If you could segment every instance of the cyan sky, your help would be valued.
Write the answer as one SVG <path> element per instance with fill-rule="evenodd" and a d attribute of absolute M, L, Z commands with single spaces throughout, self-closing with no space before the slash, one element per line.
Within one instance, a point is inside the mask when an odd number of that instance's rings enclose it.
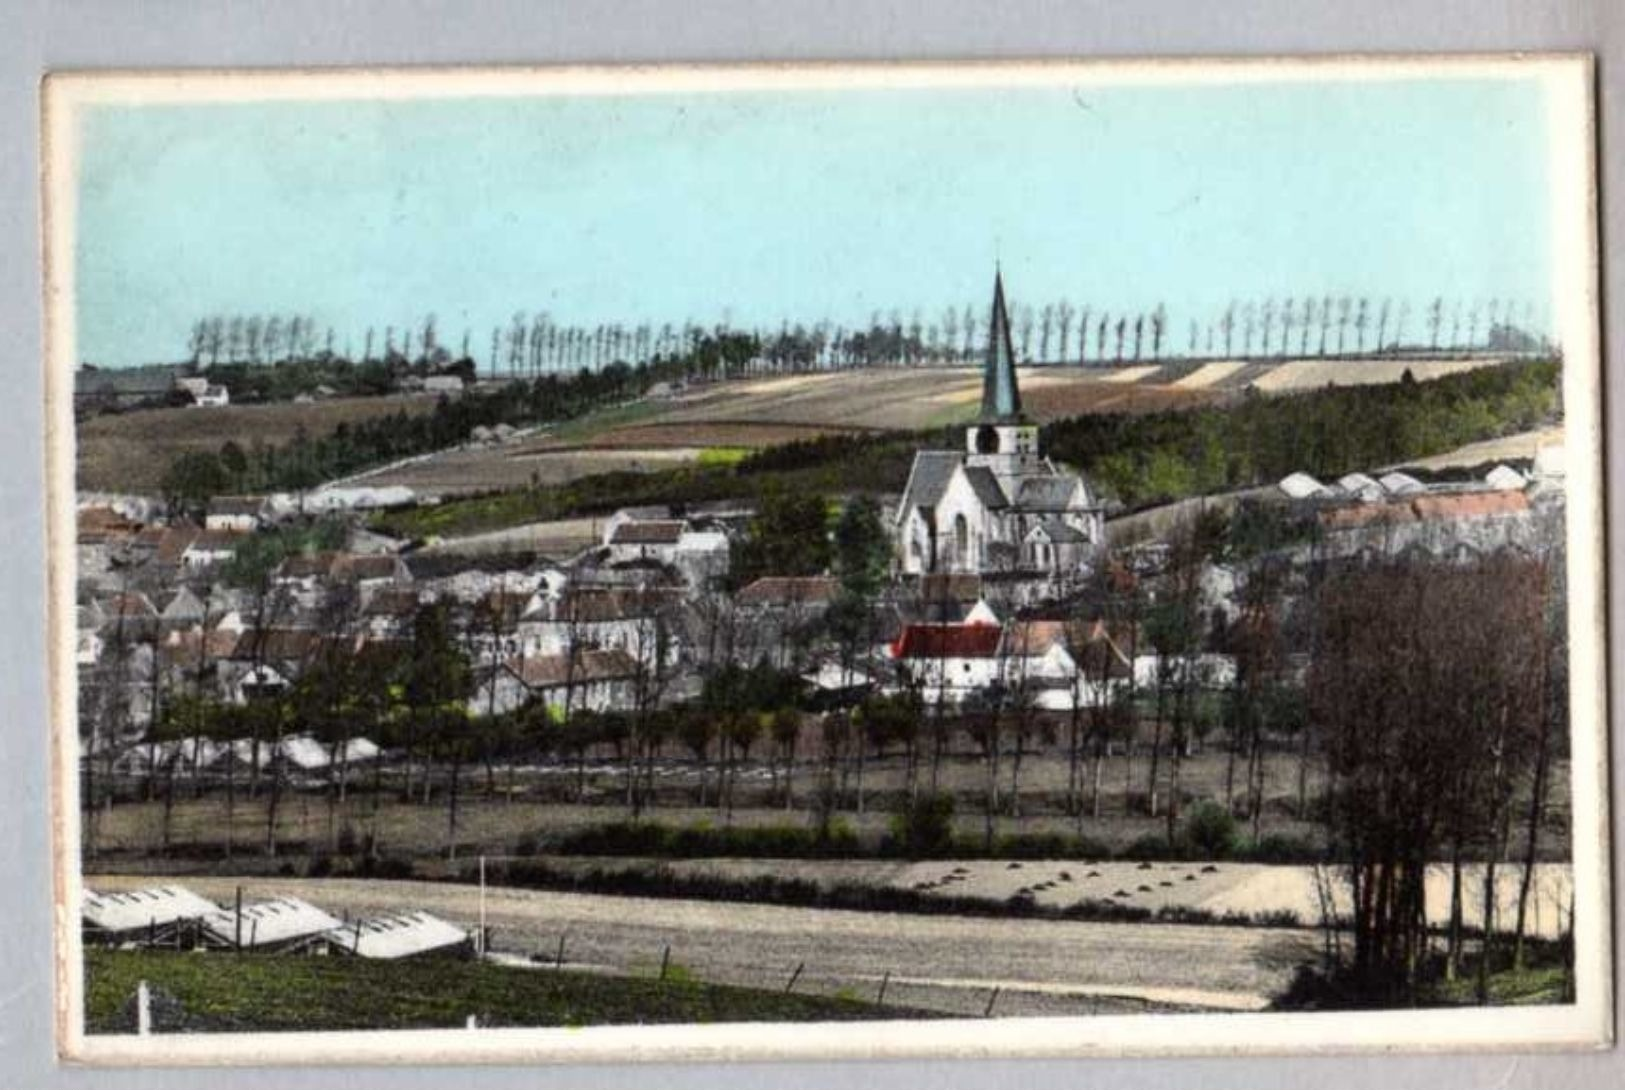
<path fill-rule="evenodd" d="M 559 323 L 867 321 L 871 312 L 921 308 L 928 325 L 948 306 L 986 306 L 995 258 L 1001 259 L 1013 305 L 1067 299 L 1100 312 L 1168 306 L 1172 343 L 1183 346 L 1187 319 L 1210 320 L 1230 300 L 1351 294 L 1410 300 L 1414 338 L 1427 299 L 1514 299 L 1546 314 L 1552 266 L 1543 89 L 1533 79 L 984 90 L 803 91 L 771 93 L 90 107 L 82 131 L 77 266 L 79 357 L 106 366 L 183 357 L 190 323 L 213 313 L 309 313 L 359 350 L 365 327 L 414 324 L 432 310 L 448 343 L 470 330 L 482 364 L 492 324 L 544 309 Z"/>

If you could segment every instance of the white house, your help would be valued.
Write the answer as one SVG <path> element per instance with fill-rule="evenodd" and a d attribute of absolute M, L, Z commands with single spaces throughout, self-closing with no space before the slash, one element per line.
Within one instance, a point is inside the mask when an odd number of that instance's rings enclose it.
<path fill-rule="evenodd" d="M 1003 631 L 997 625 L 979 624 L 916 624 L 906 626 L 888 651 L 909 684 L 917 688 L 926 704 L 931 706 L 939 701 L 957 707 L 974 693 L 984 692 L 1000 677 L 1001 665 L 999 654 Z"/>
<path fill-rule="evenodd" d="M 207 530 L 250 532 L 258 528 L 264 520 L 266 503 L 264 497 L 250 496 L 220 496 L 210 500 L 205 518 L 205 526 Z"/>
<path fill-rule="evenodd" d="M 199 569 L 230 560 L 245 537 L 242 533 L 226 530 L 206 530 L 194 537 L 181 553 L 181 563 L 184 568 Z"/>
<path fill-rule="evenodd" d="M 638 663 L 623 650 L 579 651 L 572 658 L 563 654 L 518 657 L 505 660 L 470 700 L 470 711 L 476 714 L 503 714 L 514 710 L 530 700 L 539 700 L 562 715 L 567 708 L 570 712 L 626 709 L 632 706 L 639 669 Z"/>
<path fill-rule="evenodd" d="M 635 560 L 654 560 L 668 564 L 674 561 L 678 547 L 687 526 L 685 521 L 676 519 L 658 520 L 643 520 L 627 519 L 606 530 L 605 541 L 609 563 L 623 563 Z"/>

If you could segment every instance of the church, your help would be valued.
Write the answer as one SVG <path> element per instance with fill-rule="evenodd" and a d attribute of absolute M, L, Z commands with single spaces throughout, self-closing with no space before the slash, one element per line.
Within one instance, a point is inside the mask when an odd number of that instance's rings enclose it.
<path fill-rule="evenodd" d="M 978 574 L 1066 584 L 1086 574 L 1104 540 L 1104 509 L 1080 475 L 1063 471 L 1041 453 L 1038 427 L 1023 413 L 1001 275 L 996 274 L 979 418 L 967 429 L 965 451 L 918 450 L 894 523 L 894 543 L 900 572 L 911 575 L 942 572 Z"/>

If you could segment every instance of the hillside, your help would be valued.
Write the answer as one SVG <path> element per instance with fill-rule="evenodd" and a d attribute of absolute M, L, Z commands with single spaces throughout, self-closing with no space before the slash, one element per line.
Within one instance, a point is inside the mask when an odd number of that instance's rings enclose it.
<path fill-rule="evenodd" d="M 311 437 L 327 434 L 341 426 L 400 413 L 414 415 L 432 412 L 437 401 L 429 396 L 382 396 L 335 399 L 305 403 L 282 402 L 205 408 L 183 407 L 144 410 L 94 416 L 77 425 L 76 476 L 79 490 L 156 493 L 172 458 L 187 452 L 216 452 L 231 439 L 246 451 L 256 444 L 271 446 L 288 444 L 302 429 Z"/>
<path fill-rule="evenodd" d="M 564 483 L 595 473 L 653 470 L 703 462 L 711 451 L 761 448 L 833 434 L 924 431 L 968 423 L 978 412 L 982 380 L 980 368 L 866 369 L 742 379 L 689 388 L 672 396 L 596 412 L 517 444 L 445 452 L 369 476 L 370 484 L 402 485 L 439 496 Z M 1372 360 L 1193 361 L 1112 368 L 1043 366 L 1020 369 L 1024 409 L 1040 424 L 1082 415 L 1134 416 L 1220 405 L 1239 399 L 1248 389 L 1277 396 L 1336 386 L 1356 386 L 1397 382 L 1408 369 L 1418 382 L 1493 365 L 1501 359 L 1478 356 L 1470 359 Z"/>

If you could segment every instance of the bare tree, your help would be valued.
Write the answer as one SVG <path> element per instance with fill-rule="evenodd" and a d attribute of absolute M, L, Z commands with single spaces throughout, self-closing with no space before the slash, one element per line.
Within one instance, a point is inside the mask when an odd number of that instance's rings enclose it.
<path fill-rule="evenodd" d="M 1067 361 L 1073 319 L 1075 314 L 1073 306 L 1064 299 L 1055 306 L 1055 316 L 1058 327 L 1058 343 L 1057 362 L 1063 363 Z"/>

